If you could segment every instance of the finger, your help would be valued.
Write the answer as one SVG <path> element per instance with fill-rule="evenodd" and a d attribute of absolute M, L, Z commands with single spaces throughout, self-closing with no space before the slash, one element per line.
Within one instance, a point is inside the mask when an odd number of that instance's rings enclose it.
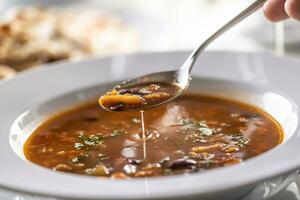
<path fill-rule="evenodd" d="M 285 6 L 286 0 L 269 0 L 265 3 L 264 8 L 264 12 L 266 17 L 271 21 L 275 22 L 283 20 L 288 18 L 289 17 L 285 10 Z M 295 0 L 298 1 L 300 0 Z"/>
<path fill-rule="evenodd" d="M 286 12 L 290 17 L 295 19 L 300 20 L 300 0 L 286 0 L 285 7 Z"/>

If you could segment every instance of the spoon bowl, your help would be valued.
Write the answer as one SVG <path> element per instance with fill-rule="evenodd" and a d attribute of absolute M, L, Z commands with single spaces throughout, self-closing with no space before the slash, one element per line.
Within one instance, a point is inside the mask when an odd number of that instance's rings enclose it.
<path fill-rule="evenodd" d="M 100 105 L 106 110 L 111 111 L 124 111 L 145 110 L 159 106 L 173 100 L 182 94 L 188 86 L 190 79 L 188 73 L 181 73 L 182 68 L 178 70 L 166 71 L 149 74 L 133 79 L 127 80 L 116 86 L 109 92 L 101 97 L 99 100 Z M 158 87 L 154 90 L 150 89 L 153 85 Z M 122 106 L 125 104 L 130 106 Z M 142 101 L 138 100 L 142 99 Z"/>
<path fill-rule="evenodd" d="M 153 108 L 173 100 L 182 94 L 188 87 L 189 83 L 191 79 L 189 74 L 185 73 L 182 73 L 182 69 L 181 68 L 178 70 L 173 70 L 169 71 L 157 72 L 138 77 L 139 78 L 130 79 L 123 82 L 115 87 L 118 90 L 135 87 L 135 86 L 143 84 L 163 83 L 168 83 L 168 84 L 177 86 L 178 90 L 176 90 L 176 93 L 171 94 L 171 97 L 165 100 L 163 100 L 156 104 L 150 105 L 144 105 L 143 108 L 146 109 Z M 138 110 L 136 109 L 131 109 L 134 110 Z"/>

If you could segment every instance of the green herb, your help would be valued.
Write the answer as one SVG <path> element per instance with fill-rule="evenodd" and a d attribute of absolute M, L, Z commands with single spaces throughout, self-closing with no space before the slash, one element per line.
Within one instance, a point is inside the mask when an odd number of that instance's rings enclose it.
<path fill-rule="evenodd" d="M 240 141 L 239 139 L 237 145 L 242 148 L 248 145 L 249 144 L 249 140 L 245 138 L 241 138 Z"/>
<path fill-rule="evenodd" d="M 100 153 L 99 152 L 98 157 L 102 158 L 100 157 L 105 157 L 106 155 L 102 153 Z"/>
<path fill-rule="evenodd" d="M 233 138 L 232 139 L 240 138 L 238 137 L 243 137 L 243 134 L 239 132 L 235 133 L 233 133 L 229 135 Z"/>
<path fill-rule="evenodd" d="M 167 156 L 165 157 L 159 161 L 160 164 L 164 166 L 165 165 L 171 160 L 170 157 L 171 156 Z"/>
<path fill-rule="evenodd" d="M 207 126 L 206 121 L 203 120 L 198 122 L 198 126 L 201 127 L 208 128 L 208 124 Z"/>
<path fill-rule="evenodd" d="M 122 132 L 117 130 L 115 130 L 109 135 L 112 137 L 118 136 L 122 134 Z"/>
<path fill-rule="evenodd" d="M 190 140 L 194 143 L 200 143 L 198 142 L 203 143 L 207 143 L 207 139 L 206 141 L 204 134 L 203 135 L 201 134 L 196 133 L 192 133 L 187 135 L 186 136 L 184 139 L 184 141 L 188 141 Z"/>
<path fill-rule="evenodd" d="M 108 156 L 106 154 L 100 153 L 99 152 L 98 156 L 100 160 L 101 161 L 109 159 L 108 158 Z"/>
<path fill-rule="evenodd" d="M 73 163 L 77 163 L 83 160 L 89 156 L 87 155 L 82 155 L 75 157 L 71 160 Z"/>
<path fill-rule="evenodd" d="M 81 143 L 75 143 L 74 145 L 75 149 L 79 150 L 83 148 L 85 146 Z"/>
<path fill-rule="evenodd" d="M 213 129 L 212 129 L 205 127 L 200 127 L 198 130 L 203 134 L 206 136 L 209 136 L 213 134 Z"/>
<path fill-rule="evenodd" d="M 96 135 L 92 135 L 88 136 L 87 137 L 85 136 L 81 137 L 81 138 L 83 141 L 85 145 L 91 146 L 95 146 L 104 142 L 104 140 L 102 136 Z"/>
<path fill-rule="evenodd" d="M 104 142 L 104 138 L 100 135 L 94 135 L 86 136 L 82 134 L 81 133 L 78 137 L 81 141 L 81 143 L 75 143 L 74 145 L 75 149 L 79 150 L 80 149 L 85 148 L 89 149 L 91 147 L 96 147 L 98 145 L 103 143 Z"/>
<path fill-rule="evenodd" d="M 187 125 L 193 122 L 191 119 L 187 118 L 183 118 L 182 120 L 181 118 L 177 124 L 178 125 L 182 126 Z"/>
<path fill-rule="evenodd" d="M 242 148 L 248 145 L 249 144 L 249 140 L 245 138 L 243 134 L 241 133 L 234 133 L 230 135 L 231 139 L 235 142 L 236 145 Z"/>

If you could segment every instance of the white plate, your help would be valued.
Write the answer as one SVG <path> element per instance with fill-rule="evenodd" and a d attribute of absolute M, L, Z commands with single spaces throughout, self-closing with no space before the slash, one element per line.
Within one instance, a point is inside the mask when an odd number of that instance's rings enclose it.
<path fill-rule="evenodd" d="M 24 73 L 11 80 L 0 82 L 0 156 L 2 160 L 0 167 L 0 186 L 7 188 L 32 193 L 54 196 L 84 199 L 91 198 L 98 199 L 171 198 L 191 197 L 195 198 L 202 197 L 216 198 L 217 196 L 236 198 L 248 192 L 259 182 L 297 169 L 300 165 L 300 155 L 294 154 L 300 144 L 297 134 L 294 134 L 291 140 L 287 141 L 282 145 L 264 154 L 239 165 L 220 169 L 212 170 L 208 173 L 179 176 L 123 181 L 104 180 L 55 172 L 22 160 L 13 150 L 8 142 L 11 130 L 13 136 L 18 135 L 11 128 L 13 123 L 19 115 L 30 108 L 38 108 L 40 103 L 67 93 L 83 88 L 87 88 L 114 80 L 119 80 L 155 71 L 171 69 L 181 64 L 188 54 L 181 52 L 174 52 L 172 53 L 152 53 L 127 56 L 119 56 L 103 59 L 92 58 L 82 62 L 72 63 L 57 63 L 46 68 Z M 241 80 L 263 84 L 260 90 L 254 88 L 255 93 L 265 94 L 267 90 L 280 94 L 268 86 L 267 83 L 278 87 L 292 98 L 298 105 L 300 101 L 300 95 L 296 92 L 295 88 L 299 83 L 297 75 L 300 74 L 300 61 L 274 57 L 262 54 L 238 54 L 219 52 L 206 53 L 200 60 L 193 72 L 194 76 L 217 78 L 228 80 Z M 290 112 L 295 114 L 296 110 L 291 103 L 285 105 L 291 105 Z M 276 105 L 278 99 L 275 95 L 274 104 Z M 50 114 L 49 108 L 54 107 L 48 107 L 45 113 Z M 272 99 L 268 99 L 269 105 L 272 105 Z M 247 90 L 252 88 L 245 86 Z M 16 138 L 10 138 L 12 142 Z M 72 94 L 82 94 L 76 92 Z M 80 95 L 75 98 L 80 99 Z M 287 99 L 283 98 L 285 103 Z"/>

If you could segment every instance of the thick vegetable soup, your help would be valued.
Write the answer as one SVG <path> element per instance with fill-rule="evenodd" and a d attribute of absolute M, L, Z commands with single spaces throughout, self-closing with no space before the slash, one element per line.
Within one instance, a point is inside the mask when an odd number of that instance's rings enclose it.
<path fill-rule="evenodd" d="M 276 146 L 282 141 L 283 133 L 281 127 L 271 116 L 259 109 L 245 104 L 225 99 L 194 94 L 187 94 L 168 104 L 151 110 L 147 110 L 144 114 L 145 133 L 143 138 L 140 112 L 124 112 L 118 113 L 106 111 L 100 108 L 97 102 L 88 103 L 76 108 L 62 113 L 50 119 L 40 126 L 30 137 L 25 144 L 24 149 L 26 158 L 35 163 L 59 171 L 95 176 L 115 178 L 129 178 L 151 176 L 160 176 L 194 172 L 207 170 L 213 168 L 232 165 L 262 153 Z"/>

